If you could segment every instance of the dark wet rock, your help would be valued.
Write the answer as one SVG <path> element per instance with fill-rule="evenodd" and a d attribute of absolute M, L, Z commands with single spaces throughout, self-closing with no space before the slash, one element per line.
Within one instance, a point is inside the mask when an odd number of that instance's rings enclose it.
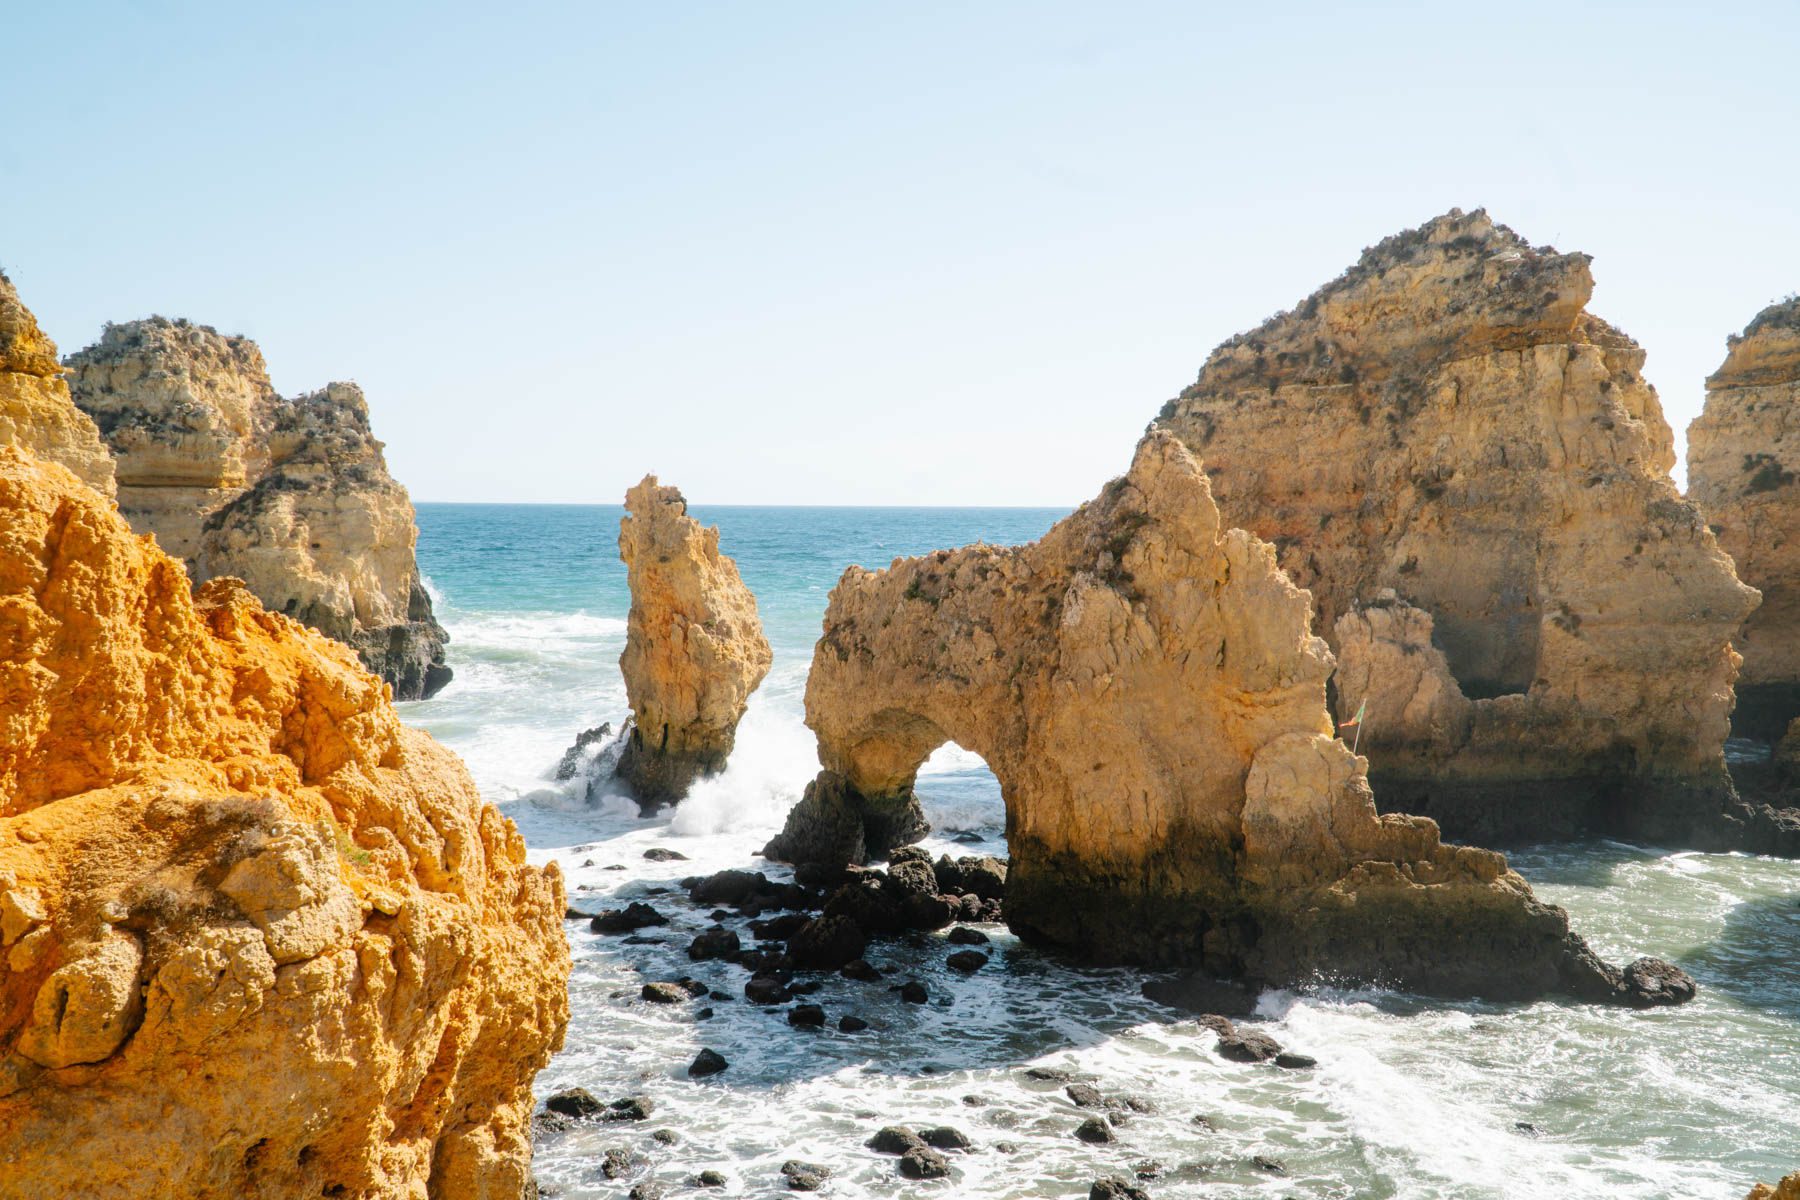
<path fill-rule="evenodd" d="M 1018 1149 L 1018 1144 L 1011 1141 L 1007 1140 L 994 1143 L 994 1148 L 997 1152 L 1005 1154 L 1011 1154 L 1016 1153 Z"/>
<path fill-rule="evenodd" d="M 875 872 L 855 871 L 827 902 L 823 911 L 826 917 L 844 917 L 855 923 L 866 935 L 871 937 L 895 934 L 906 928 L 903 899 L 898 890 L 886 887 L 885 877 Z"/>
<path fill-rule="evenodd" d="M 831 1174 L 830 1169 L 822 1165 L 808 1163 L 797 1160 L 790 1160 L 782 1164 L 780 1169 L 787 1182 L 788 1189 L 799 1191 L 815 1191 L 822 1187 Z"/>
<path fill-rule="evenodd" d="M 791 1026 L 805 1028 L 817 1028 L 825 1025 L 826 1015 L 822 1007 L 816 1004 L 800 1004 L 788 1010 L 787 1019 Z"/>
<path fill-rule="evenodd" d="M 1105 1144 L 1116 1140 L 1112 1127 L 1105 1119 L 1098 1117 L 1090 1117 L 1079 1124 L 1074 1131 L 1074 1135 L 1077 1139 L 1090 1144 Z"/>
<path fill-rule="evenodd" d="M 1161 1163 L 1154 1160 L 1147 1160 L 1132 1165 L 1132 1170 L 1135 1177 L 1141 1180 L 1160 1178 L 1165 1172 L 1165 1168 Z"/>
<path fill-rule="evenodd" d="M 602 1158 L 601 1171 L 607 1179 L 616 1179 L 626 1176 L 646 1165 L 646 1159 L 623 1147 L 612 1147 L 605 1150 Z"/>
<path fill-rule="evenodd" d="M 823 981 L 813 980 L 802 983 L 793 983 L 789 985 L 792 995 L 809 995 L 817 992 L 824 987 Z"/>
<path fill-rule="evenodd" d="M 866 982 L 875 982 L 882 978 L 882 972 L 869 963 L 865 959 L 857 958 L 845 964 L 840 970 L 840 974 L 849 979 Z"/>
<path fill-rule="evenodd" d="M 1235 1035 L 1236 1025 L 1228 1018 L 1214 1014 L 1202 1014 L 1194 1018 L 1196 1024 L 1211 1031 L 1221 1037 Z"/>
<path fill-rule="evenodd" d="M 779 916 L 763 920 L 752 921 L 750 928 L 755 937 L 762 941 L 785 941 L 791 938 L 813 919 L 803 912 L 787 912 Z"/>
<path fill-rule="evenodd" d="M 570 906 L 565 910 L 565 919 L 570 920 L 591 920 L 595 914 Z"/>
<path fill-rule="evenodd" d="M 894 848 L 888 855 L 889 868 L 907 863 L 916 862 L 931 865 L 931 855 L 922 847 L 915 845 L 906 845 Z"/>
<path fill-rule="evenodd" d="M 560 783 L 573 779 L 580 772 L 586 752 L 590 747 L 611 737 L 613 732 L 610 723 L 603 724 L 580 732 L 572 745 L 563 752 L 553 772 L 553 778 Z"/>
<path fill-rule="evenodd" d="M 951 1126 L 925 1128 L 919 1131 L 919 1137 L 928 1145 L 940 1150 L 968 1150 L 972 1148 L 972 1143 L 968 1137 L 960 1131 Z"/>
<path fill-rule="evenodd" d="M 936 930 L 951 924 L 957 917 L 957 909 L 950 899 L 941 895 L 926 895 L 911 893 L 906 896 L 902 904 L 902 917 L 908 927 L 915 930 Z"/>
<path fill-rule="evenodd" d="M 1148 999 L 1191 1013 L 1240 1017 L 1253 1015 L 1256 1008 L 1258 989 L 1238 981 L 1219 979 L 1198 971 L 1190 971 L 1171 979 L 1150 980 L 1141 985 L 1141 992 Z"/>
<path fill-rule="evenodd" d="M 946 959 L 946 965 L 952 969 L 964 973 L 973 973 L 988 963 L 989 956 L 976 950 L 963 950 L 949 954 Z"/>
<path fill-rule="evenodd" d="M 961 1098 L 961 1102 L 966 1106 L 973 1107 L 981 1107 L 986 1105 L 987 1101 L 983 1097 L 973 1094 L 966 1094 Z"/>
<path fill-rule="evenodd" d="M 1536 1137 L 1540 1132 L 1537 1126 L 1531 1122 L 1519 1121 L 1514 1124 L 1514 1130 L 1525 1134 Z"/>
<path fill-rule="evenodd" d="M 788 952 L 798 969 L 836 970 L 862 958 L 867 942 L 862 928 L 851 918 L 841 915 L 827 915 L 809 921 L 793 935 L 788 944 Z"/>
<path fill-rule="evenodd" d="M 964 830 L 955 832 L 952 840 L 960 844 L 969 845 L 983 844 L 987 839 L 975 831 Z"/>
<path fill-rule="evenodd" d="M 1098 1108 L 1103 1106 L 1104 1099 L 1100 1091 L 1089 1083 L 1072 1083 L 1065 1088 L 1065 1093 L 1071 1101 L 1079 1107 L 1088 1108 Z"/>
<path fill-rule="evenodd" d="M 958 897 L 952 908 L 954 919 L 960 921 L 978 921 L 982 919 L 983 900 L 972 893 L 965 893 Z"/>
<path fill-rule="evenodd" d="M 745 986 L 744 993 L 747 1000 L 760 1005 L 774 1005 L 784 1003 L 791 998 L 791 992 L 779 978 L 768 975 L 758 975 L 749 980 Z"/>
<path fill-rule="evenodd" d="M 909 1128 L 901 1126 L 888 1126 L 881 1129 L 865 1142 L 866 1147 L 879 1153 L 899 1155 L 916 1148 L 924 1148 L 928 1144 L 915 1132 Z"/>
<path fill-rule="evenodd" d="M 791 959 L 784 949 L 765 948 L 753 951 L 745 951 L 732 960 L 754 974 L 779 974 L 791 970 L 793 965 Z"/>
<path fill-rule="evenodd" d="M 929 861 L 910 859 L 905 861 L 891 863 L 887 873 L 888 879 L 902 894 L 935 897 L 940 890 L 935 873 Z"/>
<path fill-rule="evenodd" d="M 734 931 L 716 925 L 702 931 L 691 941 L 687 950 L 688 957 L 693 961 L 734 959 L 742 950 L 740 936 Z"/>
<path fill-rule="evenodd" d="M 660 1144 L 671 1146 L 678 1144 L 681 1139 L 675 1130 L 668 1128 L 660 1128 L 651 1134 L 652 1140 Z"/>
<path fill-rule="evenodd" d="M 982 922 L 999 924 L 1005 922 L 1005 914 L 1002 901 L 998 900 L 983 900 L 979 918 Z"/>
<path fill-rule="evenodd" d="M 715 1010 L 710 1006 L 699 1009 L 694 1015 L 694 1019 L 697 1021 L 712 1019 L 715 1015 Z"/>
<path fill-rule="evenodd" d="M 924 1004 L 929 1000 L 929 994 L 923 985 L 915 981 L 908 981 L 898 988 L 901 999 L 907 1003 Z"/>
<path fill-rule="evenodd" d="M 1309 1069 L 1317 1065 L 1317 1059 L 1307 1055 L 1284 1051 L 1277 1054 L 1273 1060 L 1276 1066 L 1288 1069 Z"/>
<path fill-rule="evenodd" d="M 624 864 L 608 864 L 600 869 L 608 871 L 624 871 L 628 869 Z"/>
<path fill-rule="evenodd" d="M 652 847 L 644 851 L 643 856 L 645 860 L 657 862 L 682 861 L 688 861 L 688 856 L 678 851 L 660 847 Z"/>
<path fill-rule="evenodd" d="M 591 924 L 592 931 L 599 933 L 628 933 L 646 927 L 668 925 L 669 919 L 649 905 L 639 902 L 631 902 L 624 910 L 605 910 L 593 917 Z"/>
<path fill-rule="evenodd" d="M 628 1200 L 663 1200 L 667 1193 L 667 1188 L 665 1184 L 652 1180 L 644 1180 L 634 1185 L 628 1194 Z"/>
<path fill-rule="evenodd" d="M 1110 1176 L 1094 1181 L 1088 1194 L 1090 1200 L 1150 1200 L 1149 1193 L 1131 1181 L 1118 1176 Z"/>
<path fill-rule="evenodd" d="M 545 1102 L 545 1108 L 551 1112 L 578 1119 L 590 1118 L 601 1111 L 604 1105 L 585 1089 L 575 1087 L 562 1090 L 550 1096 Z"/>
<path fill-rule="evenodd" d="M 717 1052 L 709 1048 L 702 1048 L 688 1068 L 687 1073 L 691 1078 L 702 1078 L 715 1075 L 727 1069 L 729 1064 L 725 1058 Z"/>
<path fill-rule="evenodd" d="M 1213 1132 L 1217 1132 L 1217 1125 L 1210 1117 L 1202 1114 L 1196 1114 L 1190 1118 L 1190 1123 L 1198 1128 Z"/>
<path fill-rule="evenodd" d="M 1272 1038 L 1257 1031 L 1238 1029 L 1231 1034 L 1220 1036 L 1216 1049 L 1221 1056 L 1232 1061 L 1251 1063 L 1270 1061 L 1282 1053 L 1282 1047 Z"/>
<path fill-rule="evenodd" d="M 1028 1078 L 1036 1081 L 1049 1082 L 1067 1082 L 1074 1079 L 1074 1075 L 1071 1071 L 1061 1068 L 1039 1066 L 1025 1070 L 1024 1075 Z"/>
<path fill-rule="evenodd" d="M 952 944 L 968 946 L 989 944 L 990 938 L 983 932 L 962 926 L 957 926 L 951 930 L 947 937 L 947 941 Z"/>
<path fill-rule="evenodd" d="M 647 1097 L 626 1097 L 611 1102 L 603 1114 L 603 1119 L 610 1121 L 637 1121 L 646 1120 L 654 1110 L 654 1102 Z"/>
<path fill-rule="evenodd" d="M 771 885 L 764 874 L 734 869 L 727 869 L 697 880 L 689 891 L 695 903 L 739 905 L 756 893 L 769 891 Z"/>
<path fill-rule="evenodd" d="M 840 1020 L 838 1026 L 841 1032 L 851 1033 L 863 1031 L 869 1027 L 867 1021 L 855 1015 L 845 1015 Z"/>
<path fill-rule="evenodd" d="M 1257 1169 L 1271 1174 L 1286 1175 L 1287 1171 L 1284 1164 L 1277 1160 L 1264 1155 L 1256 1155 L 1252 1157 L 1252 1163 Z"/>
<path fill-rule="evenodd" d="M 644 984 L 641 991 L 641 998 L 652 1003 L 665 1004 L 680 1004 L 692 999 L 688 989 L 677 983 L 657 981 Z"/>
<path fill-rule="evenodd" d="M 544 1109 L 533 1113 L 531 1127 L 534 1140 L 567 1132 L 575 1126 L 575 1119 L 563 1113 Z"/>
<path fill-rule="evenodd" d="M 1145 1097 L 1134 1095 L 1124 1096 L 1118 1103 L 1133 1113 L 1148 1115 L 1159 1111 L 1157 1105 L 1151 1100 Z"/>
<path fill-rule="evenodd" d="M 846 874 L 845 867 L 819 862 L 802 862 L 794 868 L 795 881 L 802 886 L 812 888 L 834 889 L 844 881 Z"/>
<path fill-rule="evenodd" d="M 629 945 L 664 945 L 667 939 L 634 934 L 621 939 L 622 944 Z"/>
<path fill-rule="evenodd" d="M 1625 1003 L 1633 1007 L 1644 1008 L 1682 1004 L 1692 999 L 1696 991 L 1695 982 L 1685 971 L 1660 959 L 1645 957 L 1634 960 L 1622 972 Z"/>
<path fill-rule="evenodd" d="M 925 1146 L 917 1146 L 908 1150 L 902 1155 L 898 1164 L 899 1173 L 904 1177 L 919 1180 L 943 1178 L 950 1174 L 950 1165 L 942 1154 Z"/>
<path fill-rule="evenodd" d="M 961 877 L 962 890 L 979 896 L 985 901 L 1000 901 L 1004 899 L 1008 870 L 1008 863 L 991 856 L 980 856 L 959 859 L 957 864 Z"/>
<path fill-rule="evenodd" d="M 694 1178 L 692 1186 L 699 1188 L 721 1188 L 727 1186 L 728 1180 L 724 1174 L 718 1171 L 709 1169 L 699 1172 Z"/>

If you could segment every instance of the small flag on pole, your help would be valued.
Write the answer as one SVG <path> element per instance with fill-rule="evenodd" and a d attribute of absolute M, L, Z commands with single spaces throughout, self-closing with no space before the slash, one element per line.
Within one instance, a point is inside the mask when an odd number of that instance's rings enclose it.
<path fill-rule="evenodd" d="M 1350 720 L 1340 723 L 1337 727 L 1341 729 L 1360 725 L 1366 711 L 1366 706 L 1367 702 L 1365 697 L 1355 714 Z"/>

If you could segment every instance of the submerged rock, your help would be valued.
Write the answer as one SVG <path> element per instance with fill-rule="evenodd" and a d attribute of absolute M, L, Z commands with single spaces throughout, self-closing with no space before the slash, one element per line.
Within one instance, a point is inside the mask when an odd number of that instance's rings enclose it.
<path fill-rule="evenodd" d="M 184 561 L 195 583 L 226 576 L 240 578 L 270 610 L 282 612 L 355 649 L 367 668 L 391 684 L 397 700 L 430 697 L 450 680 L 444 647 L 448 636 L 435 618 L 416 563 L 417 528 L 410 498 L 389 473 L 381 444 L 371 432 L 367 401 L 358 385 L 338 382 L 290 400 L 276 395 L 256 343 L 185 321 L 154 318 L 107 326 L 99 342 L 70 356 L 67 363 L 75 402 L 93 418 L 117 459 L 119 510 L 137 532 L 155 534 L 162 548 Z"/>
<path fill-rule="evenodd" d="M 1376 981 L 1437 993 L 1521 997 L 1560 991 L 1598 999 L 1623 999 L 1625 982 L 1570 932 L 1564 912 L 1536 902 L 1527 884 L 1491 851 L 1442 844 L 1429 819 L 1377 815 L 1362 762 L 1332 736 L 1325 687 L 1334 658 L 1310 629 L 1311 600 L 1277 568 L 1273 547 L 1223 525 L 1201 465 L 1173 434 L 1155 429 L 1140 444 L 1129 472 L 1030 546 L 975 546 L 898 561 L 880 573 L 851 567 L 833 590 L 808 681 L 806 707 L 824 769 L 774 848 L 841 854 L 877 845 L 916 808 L 913 779 L 927 756 L 950 739 L 980 754 L 998 778 L 1008 811 L 1005 918 L 1019 936 L 1101 962 L 1198 963 L 1214 974 L 1282 984 L 1325 976 Z M 870 930 L 889 887 L 861 877 L 830 903 Z M 924 866 L 908 854 L 890 875 Z"/>
<path fill-rule="evenodd" d="M 696 779 L 722 770 L 735 741 L 735 731 L 750 695 L 765 677 L 773 659 L 751 594 L 732 559 L 720 553 L 717 527 L 703 527 L 687 514 L 686 502 L 677 488 L 660 486 L 654 476 L 647 476 L 625 496 L 627 514 L 620 523 L 619 550 L 628 572 L 631 597 L 627 644 L 620 661 L 633 714 L 618 772 L 643 804 L 652 806 L 681 800 Z"/>
<path fill-rule="evenodd" d="M 565 782 L 573 779 L 582 772 L 584 764 L 595 747 L 604 745 L 612 739 L 613 731 L 610 723 L 603 722 L 600 726 L 587 729 L 578 734 L 575 740 L 564 752 L 553 770 L 553 778 L 559 782 Z"/>
<path fill-rule="evenodd" d="M 927 1146 L 917 1146 L 909 1149 L 901 1155 L 898 1165 L 898 1172 L 906 1178 L 922 1180 L 942 1178 L 950 1175 L 950 1167 L 946 1157 Z"/>
<path fill-rule="evenodd" d="M 65 469 L 0 448 L 0 649 L 0 932 L 9 946 L 0 991 L 0 1155 L 8 1198 L 68 1197 L 75 1163 L 82 1193 L 232 1200 L 248 1195 L 520 1195 L 529 1178 L 533 1078 L 561 1043 L 568 1012 L 564 889 L 556 867 L 532 868 L 517 829 L 483 800 L 457 757 L 397 718 L 383 685 L 342 646 L 270 611 L 232 579 L 192 587 L 180 564 L 131 531 L 110 502 Z"/>
<path fill-rule="evenodd" d="M 820 1189 L 831 1175 L 830 1169 L 822 1165 L 809 1163 L 797 1160 L 787 1160 L 780 1169 L 789 1189 L 799 1191 L 815 1191 Z"/>
<path fill-rule="evenodd" d="M 729 1064 L 725 1058 L 717 1052 L 708 1048 L 702 1048 L 688 1068 L 687 1073 L 690 1077 L 697 1078 L 709 1077 L 728 1069 Z"/>
<path fill-rule="evenodd" d="M 1150 1194 L 1131 1180 L 1115 1176 L 1110 1176 L 1095 1181 L 1090 1188 L 1088 1200 L 1150 1200 Z"/>
<path fill-rule="evenodd" d="M 1756 602 L 1696 510 L 1673 487 L 1674 439 L 1643 369 L 1644 352 L 1627 336 L 1584 310 L 1594 286 L 1587 256 L 1532 246 L 1482 213 L 1453 212 L 1378 244 L 1341 276 L 1298 305 L 1216 348 L 1194 382 L 1157 419 L 1205 461 L 1223 520 L 1272 543 L 1285 573 L 1312 594 L 1319 632 L 1334 644 L 1338 720 L 1348 720 L 1368 702 L 1360 740 L 1382 810 L 1429 815 L 1456 839 L 1494 844 L 1605 835 L 1713 849 L 1735 845 L 1742 831 L 1723 757 L 1736 661 L 1729 642 Z"/>

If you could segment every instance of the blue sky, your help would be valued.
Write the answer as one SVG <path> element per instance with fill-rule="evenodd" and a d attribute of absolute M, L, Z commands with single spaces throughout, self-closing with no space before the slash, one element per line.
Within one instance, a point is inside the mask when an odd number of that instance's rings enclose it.
<path fill-rule="evenodd" d="M 1602 5 L 794 4 L 65 4 L 11 5 L 0 130 L 0 261 L 66 353 L 93 340 L 103 322 L 163 312 L 257 338 L 284 393 L 350 377 L 365 386 L 394 471 L 418 499 L 612 501 L 648 469 L 710 503 L 1075 504 L 1124 467 L 1142 427 L 1222 339 L 1303 298 L 1381 237 L 1453 207 L 1484 207 L 1530 239 L 1595 254 L 1596 311 L 1638 338 L 1679 439 L 1731 334 L 1768 302 L 1800 288 L 1799 5 Z"/>

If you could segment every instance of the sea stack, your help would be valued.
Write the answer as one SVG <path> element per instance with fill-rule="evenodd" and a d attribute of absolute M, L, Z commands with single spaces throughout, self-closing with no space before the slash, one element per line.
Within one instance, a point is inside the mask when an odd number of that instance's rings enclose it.
<path fill-rule="evenodd" d="M 423 733 L 402 727 L 380 682 L 345 648 L 264 607 L 234 580 L 214 579 L 193 590 L 181 564 L 130 530 L 110 501 L 65 469 L 8 446 L 0 454 L 0 730 L 0 1175 L 9 1198 L 164 1195 L 206 1200 L 259 1196 L 522 1196 L 530 1185 L 532 1079 L 560 1045 L 567 1018 L 565 900 L 558 869 L 529 867 L 518 831 L 480 798 L 463 764 Z"/>
<path fill-rule="evenodd" d="M 93 421 L 73 404 L 53 340 L 43 333 L 31 311 L 23 305 L 10 279 L 0 271 L 0 446 L 21 445 L 43 461 L 60 463 L 84 482 L 110 498 L 115 494 L 114 462 Z"/>
<path fill-rule="evenodd" d="M 75 401 L 98 425 L 118 462 L 120 510 L 137 532 L 154 534 L 164 549 L 184 561 L 195 583 L 226 575 L 243 579 L 264 604 L 353 647 L 368 668 L 392 685 L 396 699 L 427 698 L 449 682 L 444 631 L 436 621 L 415 560 L 416 522 L 407 492 L 389 475 L 381 444 L 371 433 L 366 400 L 356 384 L 338 383 L 290 400 L 275 393 L 256 343 L 184 321 L 155 317 L 107 327 L 100 342 L 68 358 Z"/>
<path fill-rule="evenodd" d="M 723 770 L 749 697 L 770 669 L 773 655 L 761 627 L 754 596 L 740 578 L 734 560 L 720 553 L 718 527 L 703 527 L 688 515 L 682 493 L 649 475 L 625 495 L 627 514 L 620 522 L 619 551 L 627 568 L 631 600 L 627 644 L 620 661 L 633 718 L 617 768 L 643 806 L 652 807 L 682 799 L 696 779 Z"/>
<path fill-rule="evenodd" d="M 1739 734 L 1775 742 L 1800 713 L 1800 475 L 1800 319 L 1800 296 L 1765 308 L 1740 334 L 1729 339 L 1726 360 L 1708 380 L 1705 410 L 1688 428 L 1689 497 L 1697 503 L 1745 582 L 1762 591 L 1762 605 L 1749 617 L 1736 643 L 1744 661 L 1737 684 L 1738 706 L 1732 723 Z"/>
<path fill-rule="evenodd" d="M 1314 596 L 1320 629 L 1340 655 L 1334 706 L 1343 721 L 1367 704 L 1360 740 L 1382 808 L 1432 815 L 1450 836 L 1489 844 L 1606 835 L 1703 848 L 1742 847 L 1754 836 L 1723 762 L 1738 659 L 1730 643 L 1757 600 L 1700 516 L 1672 485 L 1673 441 L 1635 341 L 1585 310 L 1594 285 L 1588 256 L 1535 247 L 1482 212 L 1455 211 L 1370 248 L 1355 265 L 1302 303 L 1214 350 L 1194 384 L 1163 408 L 1158 421 L 1204 458 L 1224 518 L 1275 544 L 1282 567 Z"/>
<path fill-rule="evenodd" d="M 1428 992 L 1516 997 L 1562 992 L 1593 999 L 1646 1002 L 1670 968 L 1641 964 L 1624 973 L 1598 962 L 1558 909 L 1540 903 L 1499 853 L 1442 844 L 1430 819 L 1377 814 L 1361 760 L 1333 735 L 1325 694 L 1334 658 L 1311 628 L 1312 599 L 1280 570 L 1273 546 L 1223 523 L 1200 463 L 1172 433 L 1153 429 L 1139 446 L 1129 472 L 1033 544 L 1011 548 L 977 545 L 897 561 L 881 572 L 851 567 L 833 590 L 807 685 L 806 710 L 824 768 L 765 854 L 830 867 L 884 854 L 922 829 L 912 785 L 920 764 L 947 740 L 981 754 L 998 779 L 1007 810 L 1006 921 L 1023 936 L 1097 962 L 1186 963 L 1275 985 L 1321 977 L 1377 981 Z"/>

